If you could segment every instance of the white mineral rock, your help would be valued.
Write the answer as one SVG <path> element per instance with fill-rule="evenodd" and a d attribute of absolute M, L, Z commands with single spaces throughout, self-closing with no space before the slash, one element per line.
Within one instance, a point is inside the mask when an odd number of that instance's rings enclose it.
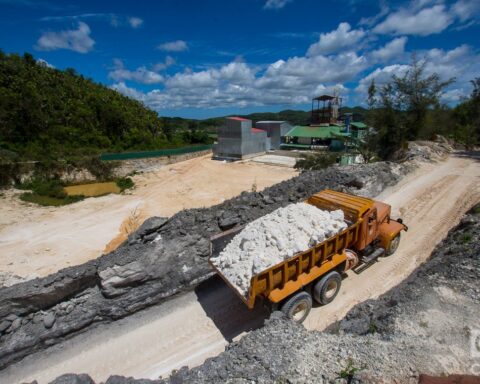
<path fill-rule="evenodd" d="M 247 296 L 252 276 L 285 260 L 302 251 L 306 250 L 345 229 L 347 225 L 344 220 L 344 215 L 342 210 L 326 211 L 306 203 L 296 203 L 276 210 L 248 224 L 240 233 L 236 235 L 219 255 L 211 261 L 243 295 Z"/>

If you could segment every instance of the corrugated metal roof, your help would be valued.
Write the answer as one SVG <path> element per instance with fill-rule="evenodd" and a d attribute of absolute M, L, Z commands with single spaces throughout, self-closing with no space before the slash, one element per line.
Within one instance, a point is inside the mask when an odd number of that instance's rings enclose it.
<path fill-rule="evenodd" d="M 362 122 L 351 122 L 350 125 L 352 126 L 360 129 L 367 128 L 367 125 Z"/>
<path fill-rule="evenodd" d="M 319 126 L 315 127 L 307 126 L 297 126 L 293 127 L 290 131 L 285 134 L 285 136 L 294 137 L 309 137 L 313 138 L 326 139 L 331 138 L 335 136 L 349 136 L 349 133 L 341 132 L 344 128 L 340 126 L 329 125 L 331 126 Z"/>
<path fill-rule="evenodd" d="M 239 117 L 235 117 L 235 116 L 233 117 L 227 117 L 227 119 L 242 121 L 248 121 L 250 120 L 243 118 Z"/>

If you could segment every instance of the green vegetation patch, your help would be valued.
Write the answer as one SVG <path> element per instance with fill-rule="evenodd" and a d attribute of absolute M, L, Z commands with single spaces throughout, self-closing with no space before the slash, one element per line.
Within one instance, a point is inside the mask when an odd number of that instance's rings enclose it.
<path fill-rule="evenodd" d="M 297 160 L 295 165 L 295 169 L 298 169 L 302 171 L 311 170 L 318 170 L 326 168 L 331 165 L 336 163 L 337 155 L 327 152 L 316 152 L 318 153 L 308 154 L 305 158 Z"/>
<path fill-rule="evenodd" d="M 20 195 L 20 199 L 27 202 L 35 203 L 39 205 L 46 206 L 61 206 L 66 205 L 80 201 L 84 199 L 84 195 L 67 196 L 64 198 L 58 198 L 47 196 L 40 195 L 36 193 L 27 192 Z"/>
<path fill-rule="evenodd" d="M 480 214 L 480 204 L 475 205 L 472 209 L 471 212 L 472 213 L 476 215 Z"/>
<path fill-rule="evenodd" d="M 125 191 L 125 190 L 133 188 L 135 184 L 134 184 L 133 180 L 129 177 L 124 177 L 122 178 L 118 178 L 116 181 L 117 186 L 120 188 L 121 192 Z"/>
<path fill-rule="evenodd" d="M 472 234 L 468 233 L 463 233 L 465 234 L 460 235 L 459 239 L 461 243 L 466 244 L 467 244 L 472 241 L 473 237 Z"/>
<path fill-rule="evenodd" d="M 58 179 L 48 179 L 46 180 L 37 178 L 28 182 L 16 185 L 18 189 L 27 190 L 32 191 L 23 193 L 20 197 L 21 200 L 34 203 L 45 206 L 58 206 L 70 204 L 84 199 L 84 195 L 77 195 L 69 196 L 65 191 L 63 182 Z"/>
<path fill-rule="evenodd" d="M 29 160 L 37 161 L 81 159 L 107 152 L 114 153 L 128 151 L 145 151 L 179 147 L 195 144 L 210 144 L 212 140 L 206 130 L 206 125 L 194 120 L 163 118 L 140 102 L 82 76 L 73 69 L 59 70 L 38 64 L 32 54 L 5 54 L 0 50 L 0 149 L 0 162 L 17 162 Z M 104 179 L 104 174 L 108 174 L 107 165 L 98 163 L 86 168 L 99 173 L 100 179 Z"/>

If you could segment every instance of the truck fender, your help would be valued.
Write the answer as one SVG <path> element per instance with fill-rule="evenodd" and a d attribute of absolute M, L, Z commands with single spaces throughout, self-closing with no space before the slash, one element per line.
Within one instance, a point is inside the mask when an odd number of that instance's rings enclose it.
<path fill-rule="evenodd" d="M 387 249 L 392 239 L 396 237 L 402 230 L 405 230 L 406 225 L 393 220 L 388 221 L 390 222 L 384 222 L 379 225 L 378 239 L 382 248 Z"/>

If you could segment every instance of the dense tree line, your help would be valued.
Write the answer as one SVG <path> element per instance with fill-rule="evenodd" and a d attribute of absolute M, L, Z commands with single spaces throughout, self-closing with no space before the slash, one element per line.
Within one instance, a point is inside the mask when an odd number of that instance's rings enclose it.
<path fill-rule="evenodd" d="M 390 159 L 400 155 L 407 146 L 408 140 L 433 140 L 438 135 L 444 136 L 470 148 L 480 143 L 480 78 L 472 79 L 473 89 L 471 96 L 466 98 L 453 108 L 447 106 L 441 103 L 441 99 L 446 87 L 455 81 L 454 77 L 442 82 L 436 72 L 428 76 L 425 72 L 426 62 L 413 56 L 410 68 L 403 76 L 392 75 L 391 81 L 378 88 L 373 80 L 368 90 L 368 104 L 369 108 L 366 117 L 367 123 L 373 128 L 360 144 L 359 151 L 367 162 L 377 157 L 383 159 Z"/>
<path fill-rule="evenodd" d="M 102 152 L 119 152 L 129 150 L 146 150 L 176 147 L 193 143 L 203 143 L 209 140 L 208 136 L 195 127 L 190 132 L 189 127 L 178 126 L 162 120 L 157 114 L 140 103 L 76 73 L 74 69 L 58 70 L 37 62 L 32 55 L 26 53 L 22 56 L 15 54 L 5 54 L 0 51 L 0 157 L 21 160 L 42 160 L 96 155 Z"/>

